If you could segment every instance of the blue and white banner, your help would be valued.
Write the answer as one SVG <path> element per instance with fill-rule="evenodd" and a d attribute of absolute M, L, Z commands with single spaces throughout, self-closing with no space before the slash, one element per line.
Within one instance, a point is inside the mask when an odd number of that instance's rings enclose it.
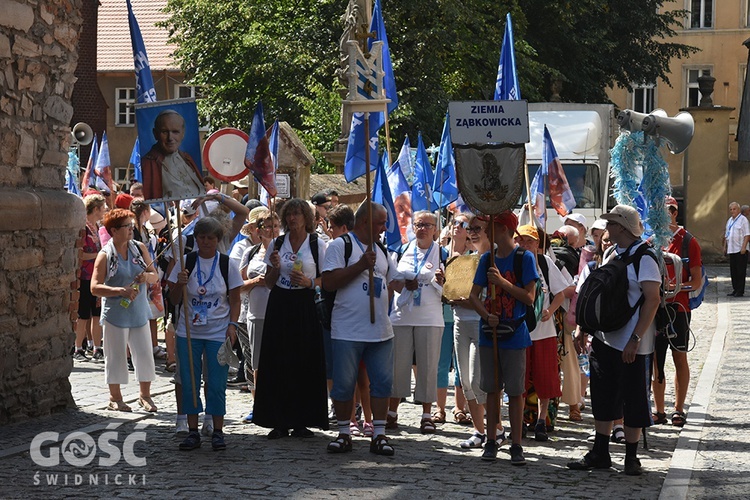
<path fill-rule="evenodd" d="M 506 23 L 504 36 L 499 63 L 495 89 L 494 100 L 521 100 L 521 95 L 520 88 L 517 75 L 514 50 L 514 41 L 511 17 L 510 12 L 506 16 Z"/>
<path fill-rule="evenodd" d="M 132 9 L 131 0 L 126 0 L 128 11 L 129 25 L 136 77 L 136 102 L 140 103 L 151 102 L 155 102 L 157 99 L 152 76 L 145 47 L 138 23 Z"/>

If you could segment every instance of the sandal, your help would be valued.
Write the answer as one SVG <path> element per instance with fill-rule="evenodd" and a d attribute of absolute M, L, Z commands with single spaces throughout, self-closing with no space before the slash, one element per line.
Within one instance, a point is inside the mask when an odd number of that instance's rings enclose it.
<path fill-rule="evenodd" d="M 611 437 L 611 442 L 616 443 L 624 443 L 625 441 L 625 436 L 624 429 L 623 427 L 618 425 L 613 428 L 613 431 Z"/>
<path fill-rule="evenodd" d="M 678 427 L 682 427 L 685 425 L 686 421 L 686 415 L 684 412 L 680 411 L 674 411 L 671 417 L 672 425 Z"/>
<path fill-rule="evenodd" d="M 327 446 L 327 451 L 330 453 L 343 453 L 352 451 L 352 447 L 351 436 L 340 434 L 335 440 L 330 442 Z"/>
<path fill-rule="evenodd" d="M 387 414 L 386 419 L 386 424 L 385 428 L 389 430 L 393 430 L 398 429 L 398 415 L 392 416 Z"/>
<path fill-rule="evenodd" d="M 121 400 L 119 401 L 109 401 L 109 402 L 106 408 L 108 410 L 115 411 L 128 412 L 132 412 L 131 408 Z"/>
<path fill-rule="evenodd" d="M 454 408 L 453 412 L 454 418 L 455 423 L 462 425 L 472 425 L 472 420 L 466 413 L 465 411 L 458 409 L 458 410 Z"/>
<path fill-rule="evenodd" d="M 165 371 L 172 373 L 176 371 L 176 362 L 174 361 L 167 361 L 167 362 L 164 369 L 165 369 Z"/>
<path fill-rule="evenodd" d="M 436 427 L 434 421 L 430 418 L 423 418 L 420 423 L 420 430 L 422 434 L 434 434 L 436 431 Z"/>
<path fill-rule="evenodd" d="M 432 415 L 432 419 L 434 423 L 439 424 L 444 424 L 446 421 L 446 412 L 443 410 L 436 410 Z"/>
<path fill-rule="evenodd" d="M 153 401 L 150 397 L 139 397 L 138 402 L 139 406 L 141 406 L 145 411 L 150 412 L 157 412 L 157 408 Z"/>
<path fill-rule="evenodd" d="M 374 424 L 371 422 L 365 422 L 363 426 L 363 432 L 364 436 L 370 438 L 374 437 Z"/>
<path fill-rule="evenodd" d="M 486 440 L 486 435 L 482 434 L 476 431 L 468 439 L 459 443 L 460 448 L 465 449 L 478 448 L 482 447 Z"/>
<path fill-rule="evenodd" d="M 361 431 L 357 422 L 350 422 L 350 426 L 349 427 L 350 431 L 350 435 L 356 437 L 362 437 L 363 435 Z"/>
<path fill-rule="evenodd" d="M 652 414 L 653 423 L 654 425 L 665 424 L 667 423 L 666 414 L 665 412 L 656 412 Z"/>
<path fill-rule="evenodd" d="M 370 448 L 370 452 L 377 455 L 388 456 L 393 456 L 395 452 L 393 446 L 389 444 L 388 440 L 384 434 L 380 434 L 371 441 Z"/>

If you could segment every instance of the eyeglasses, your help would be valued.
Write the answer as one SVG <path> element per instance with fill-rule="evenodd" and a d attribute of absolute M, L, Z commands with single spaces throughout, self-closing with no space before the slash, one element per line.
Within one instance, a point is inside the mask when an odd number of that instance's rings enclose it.
<path fill-rule="evenodd" d="M 417 229 L 428 229 L 436 226 L 434 225 L 436 224 L 428 223 L 424 223 L 418 222 L 420 223 L 415 223 L 414 226 Z"/>
<path fill-rule="evenodd" d="M 455 221 L 454 223 L 454 227 L 458 228 L 469 229 L 469 223 L 464 221 Z"/>
<path fill-rule="evenodd" d="M 127 228 L 134 229 L 135 227 L 135 223 L 132 223 L 121 225 L 116 226 L 116 228 Z"/>
<path fill-rule="evenodd" d="M 469 226 L 467 230 L 468 232 L 473 233 L 480 233 L 484 228 L 481 226 Z"/>

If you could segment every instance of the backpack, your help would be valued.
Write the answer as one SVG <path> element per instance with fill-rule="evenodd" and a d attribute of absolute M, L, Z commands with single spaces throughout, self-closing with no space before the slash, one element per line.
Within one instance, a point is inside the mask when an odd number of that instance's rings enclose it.
<path fill-rule="evenodd" d="M 701 282 L 699 287 L 688 292 L 689 300 L 689 307 L 692 311 L 697 308 L 702 304 L 708 284 L 708 281 L 705 266 L 701 265 Z M 689 256 L 689 245 L 694 236 L 687 230 L 683 238 L 681 253 L 682 261 L 686 266 L 689 280 L 693 279 L 690 273 Z"/>
<path fill-rule="evenodd" d="M 555 261 L 562 263 L 572 277 L 575 277 L 578 273 L 580 254 L 573 248 L 566 244 L 561 246 L 551 246 L 552 250 L 555 256 Z"/>
<path fill-rule="evenodd" d="M 533 331 L 541 319 L 543 309 L 544 295 L 543 286 L 540 279 L 536 279 L 535 298 L 531 305 L 526 305 L 525 321 L 529 332 Z M 526 251 L 524 250 L 519 251 L 521 247 L 516 247 L 514 258 L 514 273 L 519 284 L 523 289 L 523 285 L 520 281 L 523 275 L 523 256 Z"/>
<path fill-rule="evenodd" d="M 334 307 L 337 291 L 328 291 L 321 287 L 320 295 L 322 306 L 318 306 L 319 319 L 323 328 L 330 330 L 331 326 L 332 311 Z M 345 233 L 338 237 L 344 241 L 344 267 L 348 267 L 349 258 L 351 257 L 353 247 L 350 235 Z M 375 243 L 382 251 L 388 261 L 388 254 L 386 249 L 380 241 L 376 239 Z"/>
<path fill-rule="evenodd" d="M 629 283 L 627 273 L 627 268 L 632 262 L 637 276 L 639 270 L 641 257 L 647 254 L 658 263 L 658 259 L 652 250 L 652 246 L 648 243 L 643 243 L 630 255 L 631 248 L 641 240 L 632 243 L 624 253 L 619 255 L 592 271 L 584 282 L 579 292 L 576 307 L 576 316 L 577 322 L 583 330 L 592 333 L 596 331 L 611 332 L 624 327 L 640 307 L 645 299 L 642 294 L 634 306 L 630 307 L 628 300 L 628 291 Z"/>

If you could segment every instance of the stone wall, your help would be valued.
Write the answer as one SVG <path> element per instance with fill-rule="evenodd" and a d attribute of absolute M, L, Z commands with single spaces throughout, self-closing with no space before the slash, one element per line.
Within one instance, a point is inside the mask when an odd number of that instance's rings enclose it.
<path fill-rule="evenodd" d="M 69 351 L 73 337 L 70 318 L 71 284 L 76 281 L 77 257 L 76 239 L 85 219 L 82 201 L 62 190 L 70 138 L 70 122 L 73 115 L 71 100 L 78 58 L 77 45 L 82 23 L 81 12 L 82 0 L 0 0 L 0 161 L 0 424 L 47 413 L 73 405 L 68 377 L 72 367 Z"/>

